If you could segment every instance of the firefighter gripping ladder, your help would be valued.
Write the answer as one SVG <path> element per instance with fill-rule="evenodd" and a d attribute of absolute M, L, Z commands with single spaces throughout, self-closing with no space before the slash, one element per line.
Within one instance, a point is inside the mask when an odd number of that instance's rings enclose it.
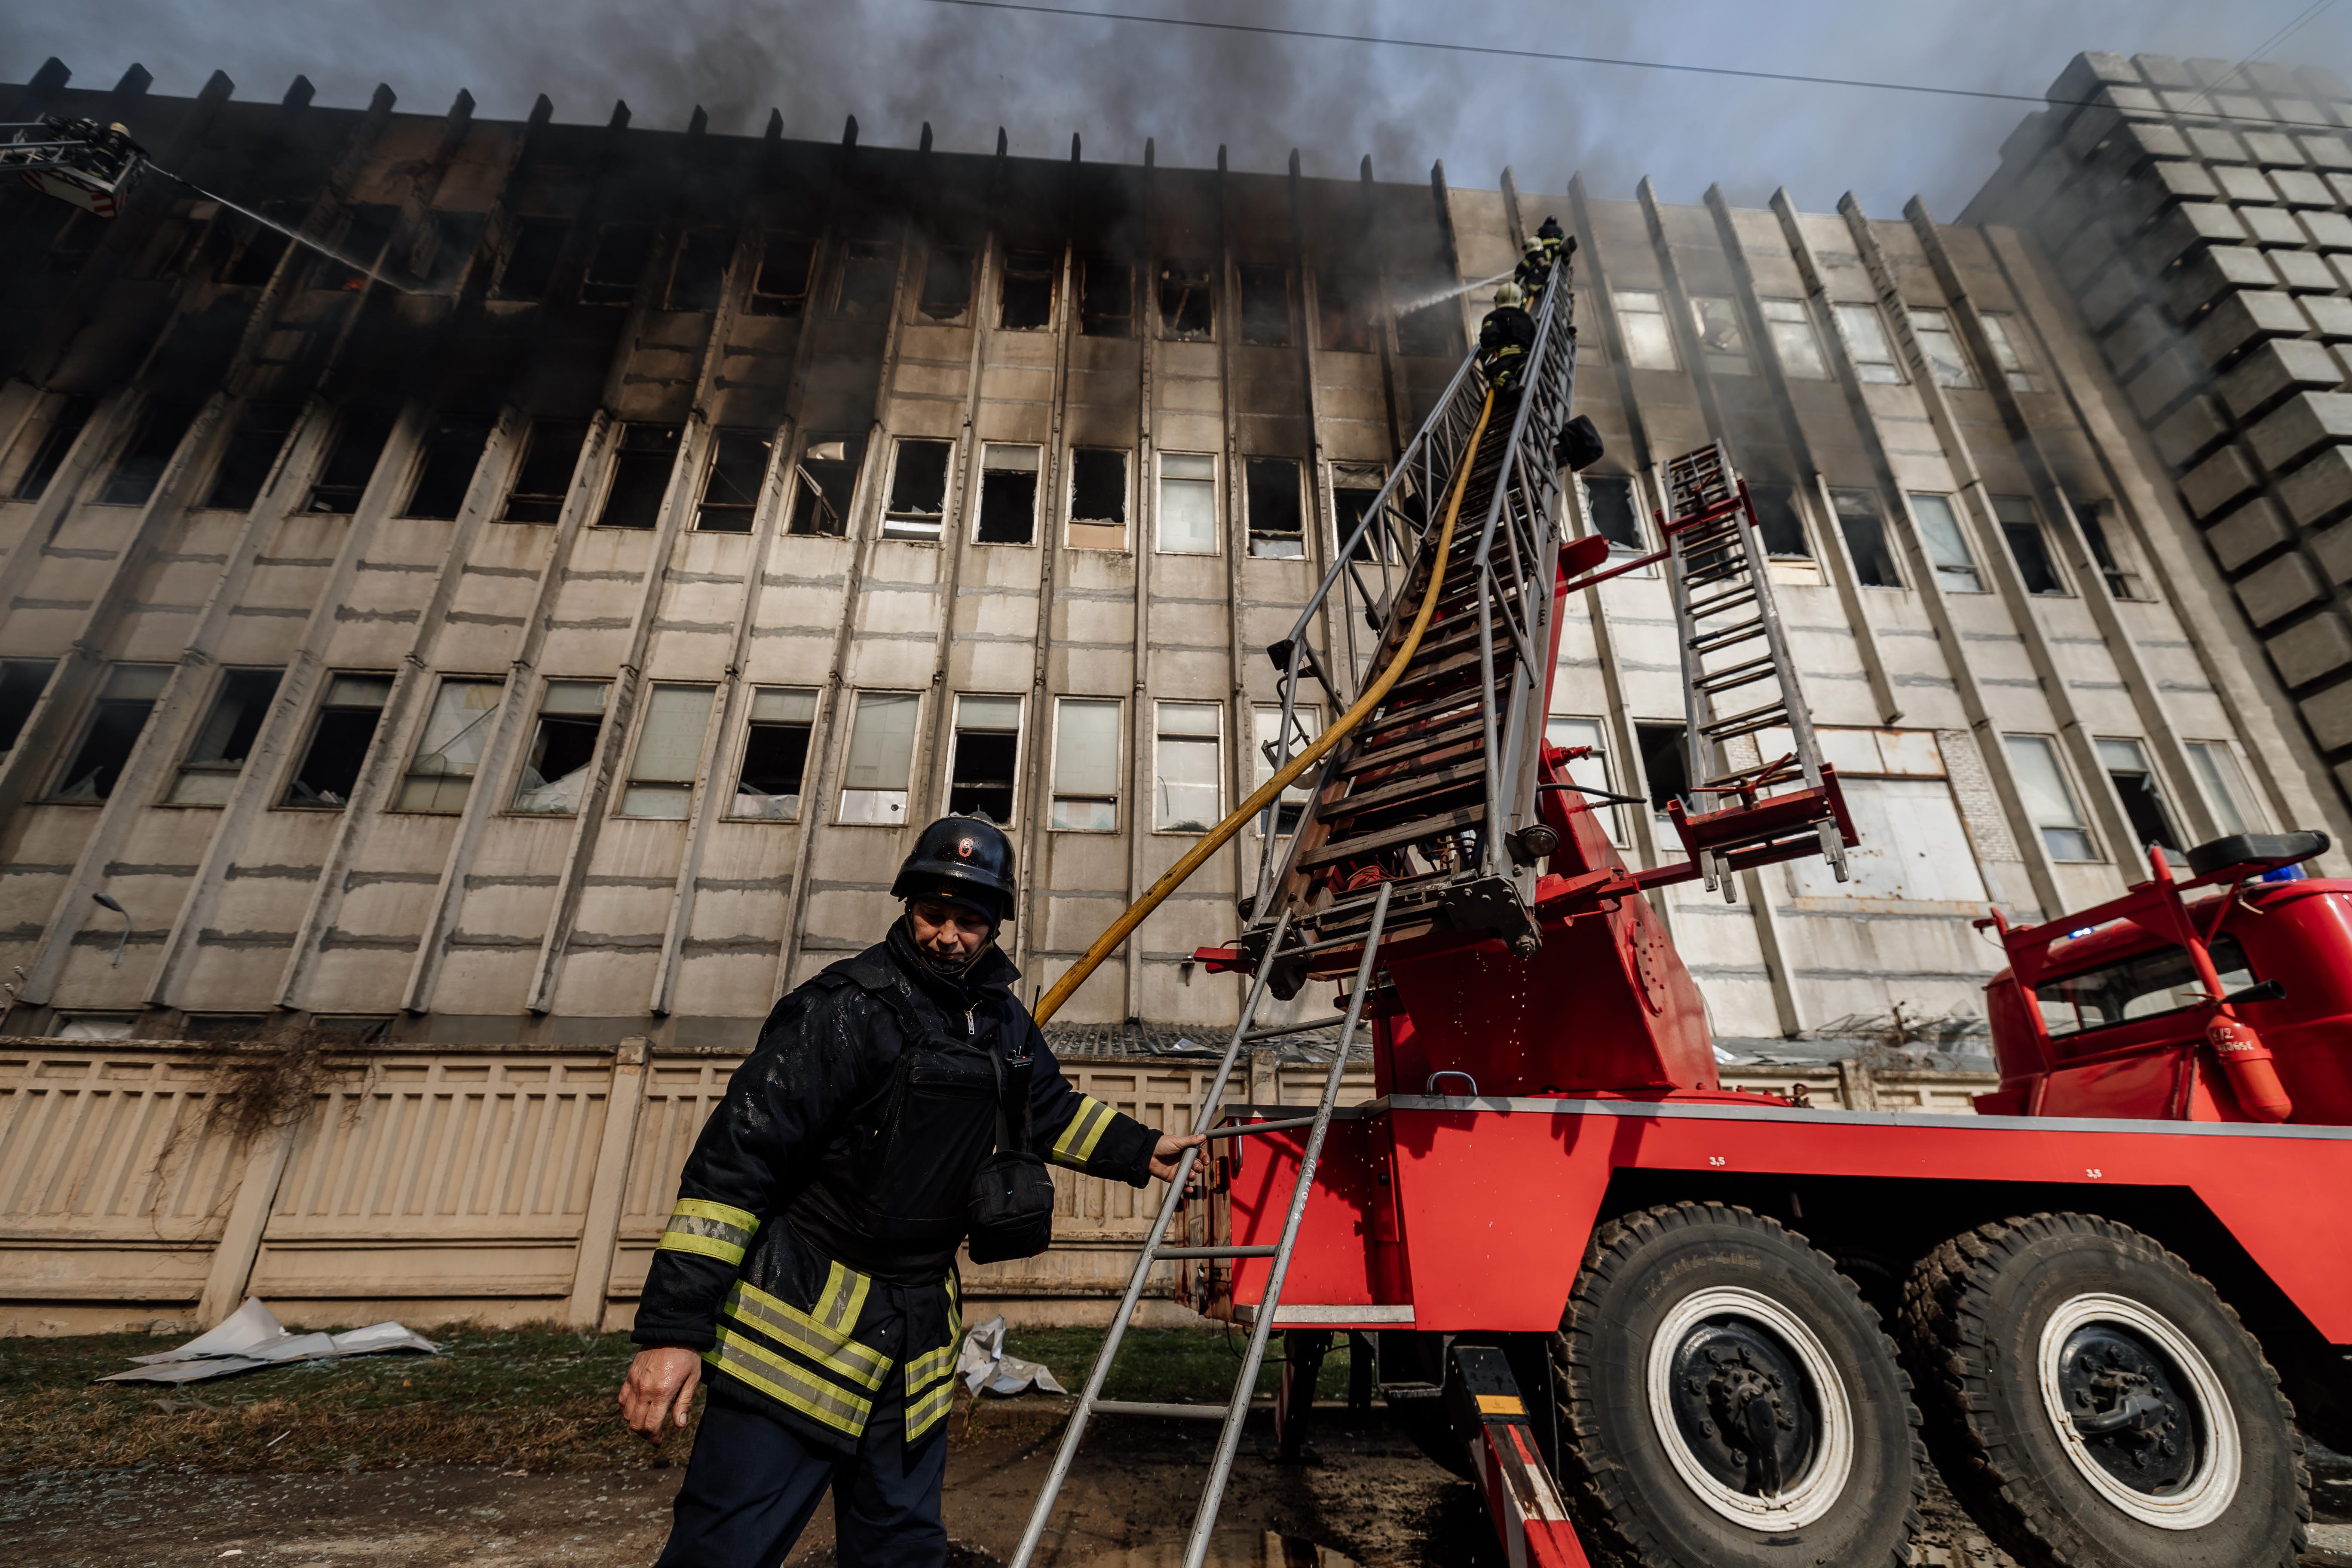
<path fill-rule="evenodd" d="M 1685 761 L 1688 793 L 1669 810 L 1710 891 L 1720 888 L 1727 901 L 1737 901 L 1735 869 L 1807 836 L 1818 836 L 1821 853 L 1841 882 L 1848 879 L 1841 825 L 1824 783 L 1816 734 L 1791 663 L 1748 490 L 1719 442 L 1674 458 L 1664 469 L 1667 512 L 1662 521 L 1685 694 Z M 1759 806 L 1807 791 L 1824 805 L 1795 820 Z M 1779 755 L 1764 757 L 1760 742 L 1769 737 Z"/>

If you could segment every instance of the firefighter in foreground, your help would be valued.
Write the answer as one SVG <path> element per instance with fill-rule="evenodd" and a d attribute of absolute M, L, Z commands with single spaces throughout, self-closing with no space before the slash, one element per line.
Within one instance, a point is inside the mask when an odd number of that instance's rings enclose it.
<path fill-rule="evenodd" d="M 907 908 L 880 943 L 826 970 L 781 999 L 696 1143 L 643 1292 L 633 1337 L 640 1346 L 618 1396 L 629 1426 L 652 1440 L 670 1419 L 683 1426 L 707 1365 L 710 1393 L 660 1563 L 667 1568 L 769 1568 L 782 1560 L 832 1486 L 843 1568 L 940 1568 L 948 1550 L 940 1500 L 961 1317 L 956 1252 L 968 1240 L 975 1262 L 1034 1255 L 1050 1241 L 1053 1185 L 1036 1153 L 1064 1166 L 1136 1185 L 1173 1177 L 1181 1152 L 1203 1140 L 1164 1135 L 1073 1089 L 1011 986 L 1019 973 L 994 943 L 1016 891 L 1013 846 L 984 818 L 946 816 L 926 827 L 892 888 Z"/>
<path fill-rule="evenodd" d="M 1536 332 L 1534 319 L 1521 304 L 1521 291 L 1516 284 L 1506 282 L 1496 289 L 1493 297 L 1494 307 L 1482 321 L 1479 335 L 1480 362 L 1490 385 L 1501 392 L 1516 385 L 1534 344 Z"/>

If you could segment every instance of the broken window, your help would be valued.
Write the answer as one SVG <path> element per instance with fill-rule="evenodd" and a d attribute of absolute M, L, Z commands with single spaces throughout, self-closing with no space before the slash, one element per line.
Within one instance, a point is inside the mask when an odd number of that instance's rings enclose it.
<path fill-rule="evenodd" d="M 490 418 L 468 415 L 453 415 L 437 420 L 429 432 L 415 484 L 402 517 L 450 521 L 458 517 L 493 427 Z"/>
<path fill-rule="evenodd" d="M 747 306 L 748 314 L 796 317 L 805 312 L 816 251 L 814 239 L 783 229 L 770 229 L 763 233 L 760 258 Z"/>
<path fill-rule="evenodd" d="M 433 245 L 427 266 L 426 282 L 436 290 L 454 290 L 463 279 L 486 230 L 488 214 L 481 212 L 438 210 L 432 215 Z"/>
<path fill-rule="evenodd" d="M 600 528 L 650 529 L 656 525 L 675 465 L 682 429 L 679 426 L 631 423 L 626 425 L 618 442 L 612 479 L 596 523 Z"/>
<path fill-rule="evenodd" d="M 1790 379 L 1827 380 L 1829 373 L 1809 309 L 1804 300 L 1792 299 L 1764 299 L 1760 303 L 1767 331 L 1776 352 L 1784 375 Z"/>
<path fill-rule="evenodd" d="M 1546 741 L 1555 747 L 1585 749 L 1589 754 L 1569 760 L 1562 769 L 1569 782 L 1605 794 L 1617 793 L 1612 778 L 1605 732 L 1601 722 L 1594 719 L 1551 717 L 1546 721 Z M 1626 844 L 1624 825 L 1619 807 L 1593 795 L 1580 797 L 1611 842 L 1622 847 Z"/>
<path fill-rule="evenodd" d="M 354 407 L 343 411 L 305 510 L 316 514 L 348 515 L 355 511 L 375 470 L 397 418 L 396 408 Z"/>
<path fill-rule="evenodd" d="M 1680 367 L 1663 294 L 1654 290 L 1622 289 L 1615 292 L 1616 311 L 1626 347 L 1626 363 L 1634 367 L 1672 371 Z"/>
<path fill-rule="evenodd" d="M 252 225 L 244 244 L 224 274 L 223 282 L 227 287 L 262 287 L 269 282 L 292 242 L 288 236 L 273 228 Z M 298 224 L 302 215 L 299 210 L 293 210 L 293 204 L 268 203 L 263 207 L 283 223 Z"/>
<path fill-rule="evenodd" d="M 1298 463 L 1291 459 L 1274 458 L 1252 458 L 1245 460 L 1245 477 L 1249 555 L 1260 558 L 1294 559 L 1305 556 Z"/>
<path fill-rule="evenodd" d="M 1157 516 L 1158 550 L 1170 553 L 1213 553 L 1217 548 L 1216 461 L 1212 454 L 1163 453 L 1160 458 L 1160 474 Z"/>
<path fill-rule="evenodd" d="M 891 486 L 883 528 L 884 537 L 937 542 L 942 536 L 950 462 L 954 447 L 950 441 L 901 440 L 897 443 Z"/>
<path fill-rule="evenodd" d="M 172 669 L 167 666 L 118 665 L 111 668 L 68 763 L 57 779 L 50 798 L 57 801 L 100 802 L 110 798 L 170 677 Z"/>
<path fill-rule="evenodd" d="M 0 661 L 0 757 L 4 757 L 14 748 L 40 698 L 57 664 L 53 659 Z"/>
<path fill-rule="evenodd" d="M 595 249 L 588 259 L 588 269 L 581 277 L 581 302 L 585 306 L 624 306 L 637 296 L 637 279 L 645 277 L 645 262 L 654 259 L 654 226 L 650 224 L 608 224 L 595 239 Z"/>
<path fill-rule="evenodd" d="M 128 1014 L 61 1013 L 56 1016 L 48 1037 L 54 1038 L 89 1040 L 118 1040 L 132 1038 L 138 1021 L 136 1016 Z"/>
<path fill-rule="evenodd" d="M 1238 268 L 1242 305 L 1242 336 L 1244 342 L 1265 346 L 1287 346 L 1292 339 L 1287 269 L 1278 267 L 1244 266 Z"/>
<path fill-rule="evenodd" d="M 2082 530 L 2086 543 L 2112 596 L 2122 601 L 2149 598 L 2140 575 L 2129 569 L 2115 548 L 2105 522 L 2115 506 L 2111 500 L 2076 497 L 2069 498 L 2069 503 Z"/>
<path fill-rule="evenodd" d="M 1084 254 L 1077 258 L 1080 281 L 1081 334 L 1124 339 L 1132 334 L 1132 268 L 1128 262 L 1102 254 Z"/>
<path fill-rule="evenodd" d="M 1811 560 L 1811 551 L 1793 484 L 1765 482 L 1749 485 L 1750 497 L 1756 515 L 1759 538 L 1768 556 L 1773 559 Z"/>
<path fill-rule="evenodd" d="M 131 438 L 114 466 L 96 499 L 100 504 L 140 506 L 148 502 L 198 412 L 199 405 L 187 399 L 151 399 L 142 410 Z"/>
<path fill-rule="evenodd" d="M 1000 327 L 1013 330 L 1042 330 L 1052 326 L 1057 256 L 1049 250 L 1006 250 L 1000 293 Z"/>
<path fill-rule="evenodd" d="M 1875 491 L 1839 490 L 1832 494 L 1840 530 L 1855 570 L 1856 580 L 1860 585 L 1901 588 L 1904 584 L 1888 538 L 1880 500 Z"/>
<path fill-rule="evenodd" d="M 523 217 L 518 222 L 509 257 L 498 278 L 497 293 L 501 300 L 535 302 L 544 298 L 551 283 L 570 227 L 570 219 L 555 217 Z"/>
<path fill-rule="evenodd" d="M 84 395 L 48 399 L 41 416 L 28 422 L 17 439 L 17 451 L 28 454 L 23 459 L 11 493 L 16 500 L 37 500 L 41 499 L 86 426 L 95 406 L 95 399 Z"/>
<path fill-rule="evenodd" d="M 1117 830 L 1119 768 L 1121 703 L 1117 700 L 1066 698 L 1057 700 L 1050 825 L 1056 830 L 1111 832 Z"/>
<path fill-rule="evenodd" d="M 702 747 L 716 689 L 709 685 L 662 685 L 652 687 L 637 734 L 635 755 L 620 805 L 621 816 L 667 820 L 683 820 L 688 816 L 695 781 L 700 774 Z"/>
<path fill-rule="evenodd" d="M 589 427 L 584 422 L 550 419 L 533 419 L 525 442 L 524 453 L 501 515 L 503 521 L 551 524 L 559 520 Z"/>
<path fill-rule="evenodd" d="M 2095 842 L 2084 823 L 2051 738 L 2038 735 L 2011 735 L 2005 737 L 2005 747 L 2027 818 L 2039 832 L 2049 856 L 2055 861 L 2087 862 L 2097 859 Z"/>
<path fill-rule="evenodd" d="M 1377 348 L 1370 312 L 1365 307 L 1376 291 L 1370 282 L 1355 275 L 1336 269 L 1318 269 L 1316 279 L 1319 346 L 1327 352 L 1371 353 Z"/>
<path fill-rule="evenodd" d="M 1318 710 L 1310 706 L 1295 707 L 1286 745 L 1283 743 L 1282 708 L 1278 705 L 1254 706 L 1253 793 L 1272 779 L 1279 764 L 1293 760 L 1315 737 L 1319 723 Z M 1255 826 L 1262 835 L 1271 826 L 1276 837 L 1295 833 L 1311 797 L 1312 768 L 1282 792 L 1274 806 L 1260 814 Z"/>
<path fill-rule="evenodd" d="M 1584 491 L 1593 531 L 1609 541 L 1613 552 L 1638 553 L 1646 549 L 1634 480 L 1630 477 L 1585 475 L 1576 477 Z"/>
<path fill-rule="evenodd" d="M 1221 705 L 1215 703 L 1158 702 L 1154 775 L 1154 831 L 1206 833 L 1223 817 L 1221 766 Z"/>
<path fill-rule="evenodd" d="M 814 689 L 761 687 L 752 692 L 748 731 L 735 797 L 729 814 L 731 817 L 779 821 L 797 820 L 801 812 L 803 784 L 818 697 Z"/>
<path fill-rule="evenodd" d="M 851 239 L 845 255 L 836 307 L 841 315 L 866 319 L 879 318 L 888 310 L 896 283 L 899 246 L 894 238 Z"/>
<path fill-rule="evenodd" d="M 282 671 L 275 669 L 233 669 L 226 671 L 210 713 L 182 765 L 169 798 L 173 805 L 225 805 L 229 800 L 281 680 Z"/>
<path fill-rule="evenodd" d="M 1066 542 L 1072 548 L 1127 550 L 1128 453 L 1114 449 L 1078 448 L 1073 451 L 1070 511 Z"/>
<path fill-rule="evenodd" d="M 1922 543 L 1940 586 L 1948 593 L 1980 593 L 1986 591 L 1967 542 L 1960 520 L 1948 495 L 1913 493 L 1909 499 Z"/>
<path fill-rule="evenodd" d="M 1980 384 L 1958 342 L 1948 312 L 1941 309 L 1914 308 L 1907 311 L 1913 332 L 1931 376 L 1937 385 L 1956 389 L 1973 389 Z"/>
<path fill-rule="evenodd" d="M 503 699 L 504 681 L 452 679 L 442 682 L 392 809 L 404 812 L 455 813 L 461 811 L 490 737 L 493 719 Z"/>
<path fill-rule="evenodd" d="M 1901 384 L 1906 379 L 1896 361 L 1876 307 L 1868 303 L 1834 304 L 1832 310 L 1859 381 L 1874 384 Z"/>
<path fill-rule="evenodd" d="M 1994 511 L 2027 592 L 2038 595 L 2065 596 L 2069 592 L 2049 548 L 2047 537 L 2029 499 L 2019 495 L 1991 497 Z"/>
<path fill-rule="evenodd" d="M 985 447 L 975 540 L 978 543 L 1027 545 L 1034 541 L 1041 452 L 1039 447 L 992 445 Z"/>
<path fill-rule="evenodd" d="M 1640 751 L 1647 797 L 1656 816 L 1666 816 L 1670 804 L 1688 795 L 1690 783 L 1685 726 L 1678 723 L 1635 723 L 1635 741 Z"/>
<path fill-rule="evenodd" d="M 943 323 L 962 323 L 968 313 L 972 288 L 972 254 L 968 247 L 933 243 L 929 249 L 918 309 L 923 318 Z"/>
<path fill-rule="evenodd" d="M 2100 739 L 2095 742 L 2100 763 L 2113 784 L 2141 850 L 2151 845 L 2162 847 L 2171 856 L 2180 856 L 2184 845 L 2140 742 L 2130 739 Z"/>
<path fill-rule="evenodd" d="M 1744 332 L 1735 300 L 1722 297 L 1695 297 L 1690 300 L 1696 335 L 1708 369 L 1719 374 L 1746 374 L 1749 373 Z"/>
<path fill-rule="evenodd" d="M 835 820 L 843 824 L 898 826 L 904 822 L 920 698 L 912 692 L 862 691 L 858 693 Z"/>
<path fill-rule="evenodd" d="M 299 409 L 291 405 L 258 404 L 244 407 L 203 505 L 207 509 L 247 512 L 257 503 L 299 418 Z"/>
<path fill-rule="evenodd" d="M 509 809 L 518 814 L 568 816 L 578 813 L 588 788 L 603 724 L 608 683 L 601 681 L 549 680 Z"/>
<path fill-rule="evenodd" d="M 977 816 L 1003 826 L 1012 824 L 1015 799 L 1022 702 L 1019 697 L 964 695 L 958 697 L 950 768 L 948 812 L 954 814 Z"/>
<path fill-rule="evenodd" d="M 1378 472 L 1334 468 L 1333 477 L 1334 555 L 1345 549 L 1378 498 L 1382 478 Z M 1350 559 L 1366 563 L 1381 560 L 1387 544 L 1378 518 L 1360 538 L 1354 540 Z"/>
<path fill-rule="evenodd" d="M 729 428 L 717 431 L 694 526 L 700 531 L 751 532 L 772 453 L 773 437 L 761 429 Z"/>
<path fill-rule="evenodd" d="M 720 303 L 726 270 L 735 246 L 736 231 L 730 227 L 701 226 L 688 229 L 679 245 L 671 269 L 665 306 L 670 310 L 705 312 L 715 310 Z"/>
<path fill-rule="evenodd" d="M 386 675 L 335 675 L 330 677 L 300 765 L 295 770 L 280 805 L 291 807 L 341 809 L 350 803 L 391 693 L 394 679 Z"/>
<path fill-rule="evenodd" d="M 798 467 L 798 485 L 790 530 L 793 534 L 845 535 L 854 494 L 858 464 L 852 458 L 853 450 L 862 447 L 862 442 L 840 438 L 815 438 L 808 446 Z"/>
<path fill-rule="evenodd" d="M 1159 279 L 1159 307 L 1162 337 L 1176 340 L 1208 341 L 1213 336 L 1213 310 L 1208 266 L 1170 263 L 1161 267 Z"/>
<path fill-rule="evenodd" d="M 2030 365 L 2023 357 L 2009 316 L 2003 312 L 1980 312 L 1979 319 L 1995 364 L 2003 374 L 2008 385 L 2014 391 L 2028 392 L 2036 390 L 2037 384 Z"/>

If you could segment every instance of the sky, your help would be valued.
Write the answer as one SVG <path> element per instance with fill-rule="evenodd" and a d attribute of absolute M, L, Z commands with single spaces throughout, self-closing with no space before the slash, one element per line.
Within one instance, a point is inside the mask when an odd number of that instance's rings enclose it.
<path fill-rule="evenodd" d="M 854 113 L 864 142 L 911 146 L 928 120 L 942 149 L 987 152 L 1003 126 L 1014 153 L 1066 158 L 1076 132 L 1089 161 L 1139 162 L 1150 136 L 1161 163 L 1211 167 L 1223 143 L 1234 168 L 1279 172 L 1296 147 L 1307 174 L 1351 175 L 1368 153 L 1381 179 L 1421 180 L 1438 158 L 1455 186 L 1492 188 L 1507 164 L 1523 192 L 1559 192 L 1578 170 L 1595 196 L 1626 198 L 1647 174 L 1666 202 L 1695 203 L 1716 182 L 1737 205 L 1759 205 L 1784 184 L 1803 209 L 1827 212 L 1850 190 L 1873 215 L 1892 216 L 1916 193 L 1939 217 L 1954 216 L 1999 163 L 1999 145 L 2030 105 L 1780 83 L 1013 13 L 910 0 L 82 0 L 74 5 L 13 5 L 0 17 L 0 79 L 24 80 L 51 54 L 72 68 L 76 87 L 110 87 L 134 60 L 153 73 L 155 93 L 193 94 L 215 68 L 228 72 L 240 98 L 273 101 L 300 72 L 326 104 L 362 106 L 379 80 L 394 88 L 403 110 L 440 113 L 463 87 L 485 117 L 520 118 L 543 90 L 560 120 L 602 123 L 624 99 L 639 128 L 682 128 L 698 103 L 717 131 L 755 132 L 779 109 L 788 134 L 833 140 Z M 2352 72 L 2352 6 L 2326 0 L 1458 0 L 1442 8 L 1388 0 L 1045 0 L 1084 8 L 2039 95 L 2081 49 L 2242 59 L 2302 17 L 2269 58 Z"/>

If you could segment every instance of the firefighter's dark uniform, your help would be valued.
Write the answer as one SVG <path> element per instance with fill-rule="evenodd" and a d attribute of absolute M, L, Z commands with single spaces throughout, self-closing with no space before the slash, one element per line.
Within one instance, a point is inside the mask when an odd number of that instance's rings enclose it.
<path fill-rule="evenodd" d="M 1517 305 L 1501 305 L 1490 310 L 1482 321 L 1478 342 L 1489 384 L 1499 390 L 1516 385 L 1535 342 L 1535 321 L 1526 310 Z"/>
<path fill-rule="evenodd" d="M 1071 1088 L 1011 986 L 1019 972 L 992 945 L 961 977 L 944 977 L 924 963 L 902 918 L 884 942 L 833 966 L 782 998 L 697 1141 L 643 1292 L 633 1336 L 639 1344 L 687 1346 L 702 1352 L 710 1395 L 660 1564 L 672 1568 L 770 1568 L 781 1561 L 830 1484 L 835 1488 L 839 1560 L 845 1568 L 940 1568 L 947 1550 L 939 1505 L 961 1315 L 955 1254 L 965 1234 L 967 1194 L 975 1170 L 995 1147 L 1001 1065 L 1027 1057 L 1032 1145 L 1055 1163 L 1143 1186 L 1159 1133 Z"/>

